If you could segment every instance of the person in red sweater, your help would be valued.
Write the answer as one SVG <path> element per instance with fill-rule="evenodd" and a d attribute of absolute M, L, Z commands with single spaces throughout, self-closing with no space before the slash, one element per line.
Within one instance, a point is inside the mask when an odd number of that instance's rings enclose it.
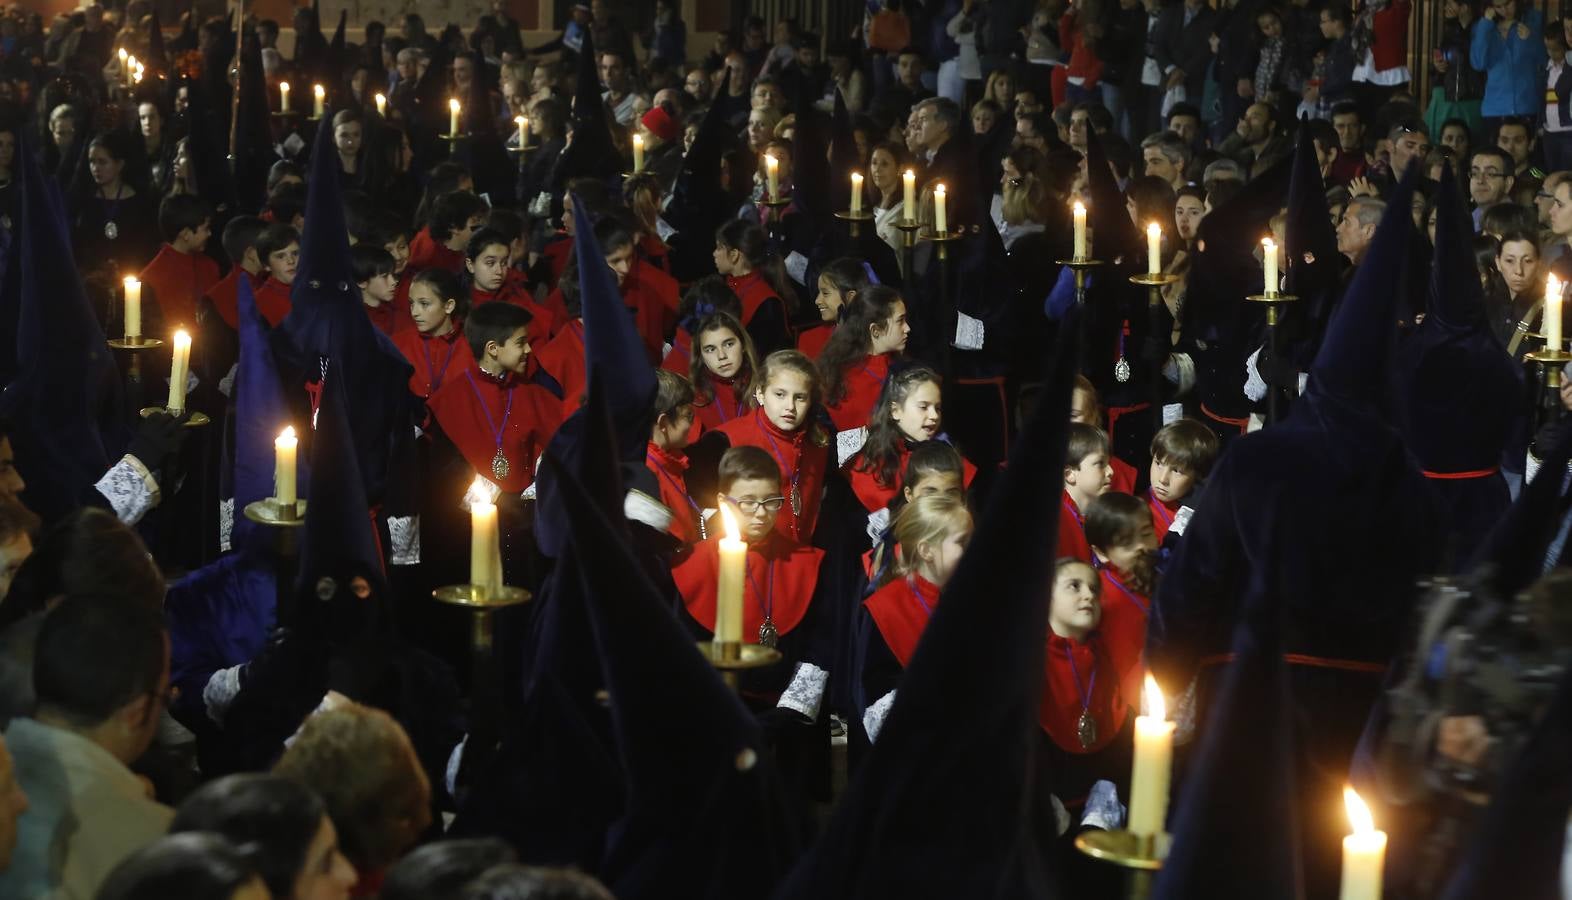
<path fill-rule="evenodd" d="M 260 235 L 256 244 L 256 253 L 268 278 L 256 289 L 255 300 L 260 314 L 274 327 L 278 326 L 288 314 L 291 308 L 290 291 L 298 267 L 300 254 L 299 233 L 294 227 L 286 224 L 275 223 L 268 226 Z"/>
<path fill-rule="evenodd" d="M 876 284 L 859 293 L 841 310 L 841 320 L 820 355 L 818 366 L 824 386 L 826 409 L 837 431 L 847 431 L 865 426 L 888 377 L 891 358 L 904 350 L 911 331 L 906 318 L 906 306 L 899 292 Z"/>
<path fill-rule="evenodd" d="M 724 312 L 714 312 L 700 321 L 694 333 L 697 352 L 690 361 L 689 375 L 695 389 L 696 425 L 704 430 L 716 430 L 747 414 L 753 379 L 758 369 L 757 357 L 750 338 L 738 320 Z"/>
<path fill-rule="evenodd" d="M 1179 509 L 1210 471 L 1219 451 L 1219 442 L 1216 433 L 1199 421 L 1185 418 L 1168 424 L 1158 431 L 1151 444 L 1151 461 L 1147 499 L 1154 531 L 1159 544 L 1173 526 Z"/>
<path fill-rule="evenodd" d="M 392 339 L 414 368 L 410 382 L 411 393 L 428 400 L 443 386 L 474 366 L 474 357 L 460 325 L 467 307 L 459 279 L 445 270 L 431 269 L 418 274 L 411 285 L 409 311 L 414 327 L 397 332 Z"/>
<path fill-rule="evenodd" d="M 464 250 L 474 232 L 483 226 L 487 210 L 486 203 L 473 193 L 466 191 L 455 191 L 438 198 L 432 205 L 428 225 L 418 232 L 410 244 L 409 267 L 417 272 L 429 268 L 441 268 L 457 273 L 464 271 Z"/>
<path fill-rule="evenodd" d="M 684 474 L 689 465 L 685 452 L 693 422 L 693 387 L 685 378 L 663 370 L 656 370 L 657 388 L 654 404 L 656 416 L 646 454 L 646 465 L 659 481 L 661 502 L 671 510 L 672 518 L 666 530 L 682 544 L 677 560 L 683 559 L 692 546 L 705 538 L 706 532 L 699 505 L 689 493 Z"/>
<path fill-rule="evenodd" d="M 407 305 L 401 312 L 396 306 L 396 284 L 393 272 L 394 261 L 391 255 L 382 247 L 362 242 L 351 247 L 351 262 L 356 282 L 360 290 L 363 305 L 372 323 L 385 334 L 391 336 L 411 326 Z"/>
<path fill-rule="evenodd" d="M 815 305 L 820 317 L 820 322 L 810 327 L 799 330 L 796 337 L 797 349 L 816 360 L 820 357 L 842 315 L 842 311 L 869 284 L 867 272 L 860 261 L 852 258 L 839 258 L 825 265 L 818 275 Z"/>
<path fill-rule="evenodd" d="M 925 441 L 945 439 L 940 430 L 942 412 L 941 395 L 942 383 L 937 372 L 922 366 L 913 366 L 890 377 L 866 429 L 866 441 L 846 465 L 848 479 L 854 493 L 870 513 L 885 509 L 898 493 L 898 481 L 915 446 Z M 969 488 L 977 468 L 962 459 L 964 485 Z"/>
<path fill-rule="evenodd" d="M 1109 491 L 1112 481 L 1112 471 L 1108 462 L 1109 447 L 1106 433 L 1092 425 L 1072 422 L 1068 428 L 1068 441 L 1063 471 L 1064 487 L 1061 503 L 1056 556 L 1074 558 L 1090 564 L 1093 558 L 1084 531 L 1084 514 L 1096 498 Z"/>
<path fill-rule="evenodd" d="M 507 277 L 510 271 L 511 250 L 507 237 L 500 231 L 482 227 L 471 236 L 464 250 L 464 270 L 471 287 L 470 294 L 471 308 L 478 308 L 493 302 L 507 302 L 525 309 L 531 314 L 531 338 L 542 345 L 561 330 L 561 325 L 556 316 L 520 286 L 507 284 Z"/>
<path fill-rule="evenodd" d="M 1148 508 L 1142 500 L 1127 494 L 1109 492 L 1095 498 L 1085 513 L 1085 533 L 1100 578 L 1103 613 L 1101 629 L 1115 658 L 1124 662 L 1121 671 L 1127 680 L 1123 686 L 1126 696 L 1136 697 L 1140 688 L 1141 660 L 1145 645 L 1150 597 L 1155 590 L 1158 538 L 1151 524 Z"/>
<path fill-rule="evenodd" d="M 211 234 L 211 210 L 207 202 L 194 195 L 177 195 L 165 199 L 159 207 L 159 227 L 166 240 L 155 257 L 139 274 L 145 297 L 149 291 L 156 301 L 159 319 L 165 331 L 179 327 L 191 328 L 195 325 L 198 302 L 220 280 L 218 264 L 202 252 Z"/>
<path fill-rule="evenodd" d="M 780 259 L 769 251 L 767 236 L 761 226 L 739 219 L 734 219 L 724 224 L 716 233 L 713 257 L 717 272 L 727 278 L 728 285 L 742 302 L 743 312 L 741 320 L 761 355 L 794 346 L 790 323 L 795 294 L 790 290 Z"/>
<path fill-rule="evenodd" d="M 813 416 L 820 399 L 817 371 L 809 359 L 795 350 L 783 350 L 771 354 L 762 362 L 750 411 L 721 425 L 719 431 L 726 435 L 732 447 L 753 446 L 769 452 L 782 472 L 781 490 L 789 502 L 776 521 L 776 528 L 787 540 L 806 545 L 812 538 L 829 463 L 829 437 Z"/>
<path fill-rule="evenodd" d="M 226 223 L 220 242 L 232 263 L 229 273 L 207 290 L 204 296 L 223 321 L 232 329 L 238 329 L 238 286 L 242 278 L 249 280 L 254 291 L 259 288 L 263 273 L 263 267 L 257 252 L 256 243 L 267 226 L 261 219 L 253 216 L 237 216 Z"/>
<path fill-rule="evenodd" d="M 882 585 L 864 601 L 859 633 L 865 649 L 860 677 L 862 691 L 861 720 L 870 742 L 876 739 L 878 731 L 893 701 L 902 671 L 908 663 L 951 575 L 955 571 L 973 530 L 972 517 L 961 498 L 948 494 L 933 494 L 917 498 L 903 508 L 891 528 L 899 550 L 899 560 L 890 566 Z"/>

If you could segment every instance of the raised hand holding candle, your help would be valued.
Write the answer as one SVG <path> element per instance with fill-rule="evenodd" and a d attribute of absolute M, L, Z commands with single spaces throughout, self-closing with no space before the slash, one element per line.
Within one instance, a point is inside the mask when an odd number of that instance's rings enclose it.
<path fill-rule="evenodd" d="M 1340 895 L 1340 900 L 1380 900 L 1387 835 L 1374 827 L 1373 819 L 1367 806 L 1351 787 L 1345 786 L 1344 797 L 1353 833 L 1344 837 Z"/>
<path fill-rule="evenodd" d="M 634 173 L 642 172 L 644 165 L 644 137 L 640 134 L 634 134 L 632 137 L 632 143 L 634 166 Z"/>
<path fill-rule="evenodd" d="M 1085 205 L 1080 201 L 1076 201 L 1073 205 L 1073 260 L 1084 260 L 1087 255 L 1087 211 Z"/>
<path fill-rule="evenodd" d="M 1146 232 L 1148 247 L 1148 274 L 1157 275 L 1161 273 L 1161 229 L 1157 223 L 1153 222 L 1148 224 Z"/>
<path fill-rule="evenodd" d="M 313 116 L 319 119 L 324 116 L 325 100 L 325 90 L 324 86 L 320 84 L 316 84 L 313 88 L 314 99 Z"/>
<path fill-rule="evenodd" d="M 849 210 L 852 216 L 860 215 L 862 211 L 862 199 L 864 176 L 860 173 L 854 172 L 850 174 L 851 188 Z"/>
<path fill-rule="evenodd" d="M 497 593 L 502 585 L 500 542 L 497 507 L 493 501 L 477 500 L 471 504 L 472 535 L 470 580 L 485 597 Z M 475 496 L 485 496 L 486 492 L 477 476 L 477 484 L 469 492 Z"/>
<path fill-rule="evenodd" d="M 191 343 L 191 336 L 183 329 L 174 334 L 172 360 L 168 400 L 165 407 L 172 412 L 181 412 L 185 410 L 186 389 Z"/>
<path fill-rule="evenodd" d="M 1563 301 L 1564 286 L 1554 274 L 1548 277 L 1545 297 L 1542 328 L 1545 339 L 1545 349 L 1553 351 L 1563 350 L 1562 323 Z"/>
<path fill-rule="evenodd" d="M 1129 812 L 1129 830 L 1138 836 L 1155 838 L 1163 834 L 1169 798 L 1173 736 L 1176 724 L 1166 720 L 1166 707 L 1161 691 L 1149 672 L 1144 680 L 1148 714 L 1135 718 L 1134 755 Z"/>
<path fill-rule="evenodd" d="M 141 336 L 141 284 L 137 277 L 127 275 L 124 279 L 124 311 L 125 335 L 128 340 Z"/>
<path fill-rule="evenodd" d="M 460 102 L 455 98 L 449 100 L 450 120 L 450 128 L 449 135 L 456 137 L 460 135 Z"/>
<path fill-rule="evenodd" d="M 772 202 L 778 200 L 779 186 L 779 162 L 775 156 L 766 154 L 765 158 L 767 187 L 767 198 Z"/>
<path fill-rule="evenodd" d="M 286 113 L 290 112 L 290 84 L 286 81 L 279 82 L 280 102 L 280 111 Z"/>
<path fill-rule="evenodd" d="M 737 521 L 723 500 L 719 509 L 724 525 L 724 533 L 719 543 L 720 558 L 717 586 L 717 604 L 715 616 L 714 641 L 718 643 L 740 643 L 742 639 L 743 597 L 743 582 L 745 578 L 747 543 L 739 537 Z"/>
<path fill-rule="evenodd" d="M 943 184 L 937 184 L 934 189 L 934 229 L 937 234 L 947 233 L 946 189 Z"/>
<path fill-rule="evenodd" d="M 381 116 L 386 116 L 386 96 L 381 93 L 377 93 L 374 98 L 377 112 Z"/>
<path fill-rule="evenodd" d="M 916 178 L 914 170 L 906 170 L 903 174 L 904 189 L 903 204 L 903 218 L 909 221 L 916 220 L 915 183 Z"/>
<path fill-rule="evenodd" d="M 1271 295 L 1278 293 L 1278 269 L 1277 248 L 1274 240 L 1270 237 L 1262 239 L 1263 257 L 1265 267 L 1264 284 L 1264 293 Z"/>
<path fill-rule="evenodd" d="M 287 426 L 275 440 L 275 485 L 274 496 L 281 507 L 293 508 L 297 501 L 297 461 L 298 441 L 294 426 Z"/>

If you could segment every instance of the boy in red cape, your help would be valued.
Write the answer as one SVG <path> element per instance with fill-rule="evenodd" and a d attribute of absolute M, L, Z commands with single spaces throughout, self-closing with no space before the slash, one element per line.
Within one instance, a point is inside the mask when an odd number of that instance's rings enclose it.
<path fill-rule="evenodd" d="M 232 329 L 238 330 L 238 286 L 242 278 L 249 280 L 254 292 L 258 289 L 264 276 L 262 263 L 256 248 L 258 239 L 267 226 L 261 219 L 253 216 L 237 216 L 227 223 L 221 237 L 222 247 L 233 264 L 228 274 L 209 288 L 204 295 L 222 320 Z"/>
<path fill-rule="evenodd" d="M 1174 524 L 1179 509 L 1210 471 L 1219 451 L 1219 441 L 1215 432 L 1200 422 L 1192 419 L 1180 419 L 1165 426 L 1156 433 L 1151 444 L 1151 460 L 1147 501 L 1157 542 L 1161 543 Z"/>
<path fill-rule="evenodd" d="M 261 232 L 256 244 L 256 254 L 268 278 L 256 289 L 255 300 L 259 311 L 272 327 L 277 327 L 291 311 L 291 288 L 299 265 L 300 253 L 299 233 L 294 227 L 286 224 L 274 223 Z"/>
<path fill-rule="evenodd" d="M 487 210 L 485 202 L 469 191 L 455 191 L 438 198 L 432 206 L 429 222 L 410 242 L 408 268 L 416 272 L 429 268 L 442 268 L 455 273 L 464 271 L 464 249 L 473 233 L 482 227 Z"/>
<path fill-rule="evenodd" d="M 693 387 L 685 378 L 663 370 L 656 370 L 657 388 L 654 403 L 656 417 L 646 455 L 646 465 L 659 481 L 661 502 L 673 513 L 667 529 L 682 544 L 683 552 L 704 538 L 705 531 L 699 506 L 689 493 L 684 474 L 689 464 L 685 451 L 693 421 Z"/>
<path fill-rule="evenodd" d="M 1094 426 L 1073 422 L 1068 425 L 1068 441 L 1064 467 L 1064 491 L 1061 497 L 1056 557 L 1069 557 L 1091 564 L 1092 554 L 1084 532 L 1085 512 L 1096 498 L 1109 491 L 1112 481 L 1112 472 L 1108 460 L 1108 439 L 1106 433 Z"/>
<path fill-rule="evenodd" d="M 211 211 L 207 203 L 195 195 L 177 195 L 165 199 L 159 207 L 159 227 L 166 240 L 155 257 L 140 273 L 139 279 L 156 300 L 163 325 L 168 329 L 180 326 L 190 329 L 195 325 L 198 301 L 220 280 L 218 264 L 202 252 L 210 236 Z"/>

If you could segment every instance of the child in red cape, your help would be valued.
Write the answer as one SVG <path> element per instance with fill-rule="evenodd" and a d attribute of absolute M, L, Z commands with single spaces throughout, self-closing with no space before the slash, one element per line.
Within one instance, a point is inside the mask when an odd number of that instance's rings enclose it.
<path fill-rule="evenodd" d="M 906 319 L 906 306 L 899 293 L 885 286 L 872 286 L 858 294 L 840 310 L 841 319 L 817 360 L 823 384 L 826 409 L 837 431 L 855 430 L 866 424 L 888 376 L 891 358 L 905 349 L 910 332 Z"/>
<path fill-rule="evenodd" d="M 788 503 L 776 521 L 777 530 L 790 541 L 807 545 L 812 538 L 829 463 L 829 437 L 813 418 L 820 399 L 817 372 L 812 362 L 795 349 L 774 352 L 762 362 L 750 411 L 723 424 L 718 430 L 726 435 L 732 447 L 753 446 L 768 452 L 779 466 L 782 476 L 781 489 Z"/>
<path fill-rule="evenodd" d="M 897 481 L 914 447 L 921 442 L 943 438 L 940 428 L 942 412 L 940 376 L 924 366 L 913 366 L 894 375 L 886 383 L 881 404 L 876 405 L 866 432 L 866 440 L 846 466 L 850 486 L 869 513 L 876 512 L 887 507 L 897 494 Z M 962 459 L 964 486 L 969 488 L 977 469 Z"/>

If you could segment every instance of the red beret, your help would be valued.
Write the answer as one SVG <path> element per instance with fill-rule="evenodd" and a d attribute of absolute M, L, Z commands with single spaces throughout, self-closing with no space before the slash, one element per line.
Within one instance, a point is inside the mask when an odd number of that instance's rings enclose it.
<path fill-rule="evenodd" d="M 653 135 L 666 144 L 674 142 L 680 137 L 680 128 L 678 123 L 662 106 L 655 106 L 645 113 L 641 120 L 644 127 Z"/>

